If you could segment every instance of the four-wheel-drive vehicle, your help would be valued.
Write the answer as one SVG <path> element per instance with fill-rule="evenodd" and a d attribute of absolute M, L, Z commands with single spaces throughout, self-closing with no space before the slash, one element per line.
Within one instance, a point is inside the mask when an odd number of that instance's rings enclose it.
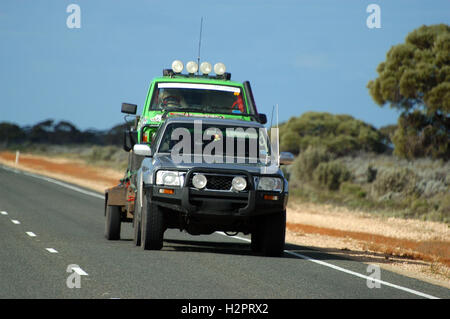
<path fill-rule="evenodd" d="M 159 154 L 160 139 L 167 128 L 167 121 L 173 118 L 186 117 L 193 121 L 213 119 L 229 124 L 256 129 L 262 129 L 267 120 L 265 115 L 257 112 L 249 81 L 241 83 L 230 80 L 231 75 L 225 72 L 225 67 L 220 63 L 215 65 L 216 76 L 210 76 L 211 65 L 203 63 L 200 68 L 202 75 L 195 75 L 198 67 L 193 61 L 187 64 L 188 74 L 181 74 L 183 67 L 180 61 L 173 61 L 172 70 L 163 70 L 163 77 L 154 79 L 149 88 L 146 101 L 141 116 L 136 117 L 134 125 L 124 132 L 124 149 L 129 152 L 128 167 L 125 176 L 118 186 L 105 190 L 105 212 L 106 220 L 105 235 L 108 240 L 120 239 L 121 222 L 132 222 L 135 226 L 135 244 L 140 243 L 140 234 L 143 222 L 147 225 L 149 220 L 143 212 L 158 210 L 165 218 L 160 230 L 176 225 L 177 228 L 184 229 L 191 233 L 210 233 L 216 230 L 239 231 L 252 234 L 252 248 L 268 255 L 275 255 L 280 252 L 281 238 L 275 246 L 277 236 L 284 239 L 285 205 L 287 198 L 287 185 L 278 167 L 274 173 L 279 179 L 267 175 L 260 184 L 264 185 L 265 181 L 279 182 L 283 185 L 281 190 L 264 194 L 255 188 L 259 179 L 256 171 L 265 167 L 260 165 L 237 165 L 210 163 L 206 166 L 197 163 L 193 166 L 178 165 L 176 171 L 184 171 L 186 179 L 197 176 L 196 170 L 204 168 L 209 175 L 227 170 L 225 176 L 216 175 L 210 182 L 217 181 L 230 188 L 224 189 L 200 190 L 189 184 L 165 190 L 157 190 L 142 178 L 150 168 L 148 164 L 157 160 L 169 163 L 168 157 L 152 156 L 150 160 L 142 150 L 146 147 L 153 150 L 153 154 Z M 236 172 L 245 180 L 247 189 L 238 192 L 230 186 L 233 180 L 229 178 Z M 145 227 L 143 248 L 157 248 L 163 243 L 153 244 Z M 137 105 L 122 103 L 122 113 L 136 114 Z M 283 224 L 283 233 L 268 235 L 269 225 Z M 217 210 L 211 209 L 218 205 L 211 205 L 218 199 L 225 200 L 222 213 L 217 215 Z M 183 191 L 183 205 L 177 206 L 166 201 L 180 195 Z M 159 194 L 160 202 L 146 200 L 153 198 L 150 189 L 154 192 L 168 191 L 175 194 Z M 191 142 L 193 147 L 203 141 L 194 135 Z M 167 214 L 162 214 L 171 208 L 180 214 Z M 203 212 L 204 219 L 197 223 L 198 212 Z M 221 217 L 227 210 L 233 218 Z M 217 216 L 212 222 L 208 222 L 211 216 L 208 211 L 213 212 L 212 216 Z M 219 140 L 226 135 L 216 134 L 214 138 Z M 267 203 L 263 207 L 259 208 L 259 203 Z M 211 199 L 204 194 L 214 195 Z M 216 221 L 223 220 L 223 225 Z"/>
<path fill-rule="evenodd" d="M 187 231 L 190 235 L 210 234 L 217 231 L 222 231 L 228 234 L 240 232 L 251 235 L 251 249 L 267 256 L 280 256 L 284 249 L 286 220 L 286 206 L 288 198 L 288 184 L 277 164 L 272 162 L 271 149 L 266 131 L 263 125 L 255 122 L 223 119 L 181 117 L 167 119 L 160 127 L 151 146 L 144 144 L 135 144 L 134 149 L 135 153 L 145 157 L 137 173 L 137 188 L 133 219 L 134 229 L 134 244 L 141 245 L 143 249 L 158 250 L 163 247 L 163 235 L 166 229 L 173 228 Z M 107 206 L 107 223 L 113 232 L 120 232 L 121 212 L 113 206 Z"/>

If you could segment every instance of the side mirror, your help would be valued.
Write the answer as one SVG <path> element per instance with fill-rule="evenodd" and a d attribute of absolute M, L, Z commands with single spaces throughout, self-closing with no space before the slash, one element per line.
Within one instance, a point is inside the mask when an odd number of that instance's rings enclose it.
<path fill-rule="evenodd" d="M 134 153 L 137 155 L 150 157 L 152 156 L 152 152 L 150 146 L 146 144 L 135 144 L 133 148 Z"/>
<path fill-rule="evenodd" d="M 137 105 L 133 104 L 126 103 L 122 103 L 121 112 L 123 113 L 135 115 L 137 111 Z"/>
<path fill-rule="evenodd" d="M 293 154 L 289 152 L 281 152 L 279 157 L 280 161 L 280 165 L 288 165 L 293 163 L 294 159 L 295 159 Z"/>
<path fill-rule="evenodd" d="M 262 124 L 266 124 L 267 122 L 267 118 L 266 114 L 260 113 L 258 115 L 258 121 Z"/>

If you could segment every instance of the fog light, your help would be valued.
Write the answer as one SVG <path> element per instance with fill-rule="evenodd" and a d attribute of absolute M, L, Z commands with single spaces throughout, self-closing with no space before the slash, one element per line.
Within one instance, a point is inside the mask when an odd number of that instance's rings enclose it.
<path fill-rule="evenodd" d="M 198 70 L 198 65 L 197 63 L 193 61 L 189 61 L 186 65 L 186 69 L 189 74 L 193 74 L 197 72 Z"/>
<path fill-rule="evenodd" d="M 173 72 L 177 73 L 181 73 L 184 67 L 182 61 L 178 60 L 174 60 L 172 64 L 172 68 Z"/>
<path fill-rule="evenodd" d="M 193 186 L 199 189 L 203 189 L 206 185 L 207 184 L 207 180 L 205 176 L 202 174 L 197 174 L 192 178 L 192 182 Z"/>
<path fill-rule="evenodd" d="M 224 64 L 220 62 L 214 65 L 214 71 L 216 75 L 222 75 L 226 72 L 226 68 Z"/>
<path fill-rule="evenodd" d="M 246 179 L 240 176 L 237 176 L 233 178 L 232 182 L 232 186 L 233 190 L 240 191 L 244 190 L 246 188 L 247 184 Z"/>
<path fill-rule="evenodd" d="M 202 62 L 200 66 L 200 72 L 201 70 L 202 74 L 207 75 L 212 72 L 212 67 L 210 63 L 208 62 Z"/>

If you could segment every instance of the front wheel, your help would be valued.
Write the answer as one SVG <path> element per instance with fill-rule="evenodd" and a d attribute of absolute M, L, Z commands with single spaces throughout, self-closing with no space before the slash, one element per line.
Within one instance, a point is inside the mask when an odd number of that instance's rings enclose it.
<path fill-rule="evenodd" d="M 165 230 L 164 225 L 163 214 L 159 206 L 147 199 L 147 195 L 143 195 L 143 200 L 141 214 L 141 247 L 145 250 L 158 250 L 162 249 L 163 245 L 163 235 Z"/>
<path fill-rule="evenodd" d="M 120 238 L 121 224 L 121 211 L 120 206 L 114 206 L 108 205 L 107 207 L 106 216 L 105 231 L 105 235 L 106 239 L 111 240 L 119 240 Z"/>
<path fill-rule="evenodd" d="M 278 213 L 265 216 L 261 217 L 260 223 L 258 223 L 257 227 L 252 234 L 252 250 L 254 251 L 261 252 L 264 256 L 277 257 L 282 256 L 284 251 L 285 242 L 286 222 L 286 210 Z"/>

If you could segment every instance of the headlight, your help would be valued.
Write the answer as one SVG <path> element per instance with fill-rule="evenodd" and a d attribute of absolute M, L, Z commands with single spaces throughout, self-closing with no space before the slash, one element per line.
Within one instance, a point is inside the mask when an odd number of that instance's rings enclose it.
<path fill-rule="evenodd" d="M 183 172 L 171 171 L 158 171 L 156 175 L 156 184 L 158 185 L 173 186 L 182 186 L 184 182 L 184 174 Z"/>
<path fill-rule="evenodd" d="M 233 178 L 232 182 L 232 186 L 233 190 L 240 191 L 244 190 L 246 188 L 247 184 L 245 177 L 237 176 Z"/>
<path fill-rule="evenodd" d="M 193 186 L 199 189 L 203 189 L 205 186 L 206 188 L 207 180 L 205 176 L 206 175 L 200 174 L 195 174 L 192 179 L 192 182 Z"/>
<path fill-rule="evenodd" d="M 281 192 L 283 183 L 281 178 L 273 177 L 260 177 L 257 186 L 257 190 L 272 191 L 274 191 Z"/>

